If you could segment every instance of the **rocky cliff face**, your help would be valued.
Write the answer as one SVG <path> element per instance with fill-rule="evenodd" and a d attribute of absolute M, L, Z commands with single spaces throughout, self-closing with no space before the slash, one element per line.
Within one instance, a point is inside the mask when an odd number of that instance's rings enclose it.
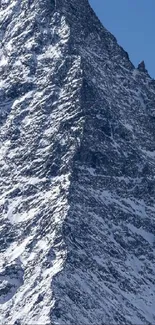
<path fill-rule="evenodd" d="M 139 324 L 153 324 L 155 320 L 155 312 L 153 308 L 155 301 L 155 217 L 155 84 L 141 64 L 137 70 L 130 61 L 126 52 L 118 45 L 116 40 L 101 24 L 90 7 L 87 0 L 78 1 L 74 0 L 1 0 L 0 19 L 0 199 L 0 324 L 64 324 L 68 325 Z"/>

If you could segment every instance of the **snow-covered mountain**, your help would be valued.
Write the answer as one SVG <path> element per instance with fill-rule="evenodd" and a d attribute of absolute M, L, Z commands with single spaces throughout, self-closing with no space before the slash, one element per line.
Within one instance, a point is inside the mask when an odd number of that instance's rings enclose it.
<path fill-rule="evenodd" d="M 155 132 L 155 81 L 151 79 L 142 61 L 137 70 L 130 61 L 128 55 L 117 43 L 116 39 L 103 27 L 86 0 L 1 0 L 0 15 L 0 185 L 0 324 L 27 324 L 89 325 L 122 324 L 155 324 Z"/>

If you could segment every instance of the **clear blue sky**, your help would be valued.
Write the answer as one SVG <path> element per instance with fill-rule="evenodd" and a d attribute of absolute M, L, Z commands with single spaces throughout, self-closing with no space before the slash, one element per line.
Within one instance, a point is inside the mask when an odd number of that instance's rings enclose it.
<path fill-rule="evenodd" d="M 147 68 L 150 75 L 155 79 L 155 0 L 88 0 L 103 24 L 117 39 L 118 43 L 127 51 L 131 60 L 135 66 L 144 59 Z"/>

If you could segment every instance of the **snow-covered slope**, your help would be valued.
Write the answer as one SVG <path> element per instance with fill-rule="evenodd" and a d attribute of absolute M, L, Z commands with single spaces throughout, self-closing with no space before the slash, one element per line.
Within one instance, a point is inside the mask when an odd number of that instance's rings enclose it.
<path fill-rule="evenodd" d="M 116 40 L 101 24 L 90 7 L 87 0 L 78 1 L 74 0 L 1 0 L 0 17 L 0 201 L 0 324 L 56 324 L 77 325 L 126 324 L 154 324 L 155 317 L 155 226 L 155 81 L 150 78 L 143 63 L 136 70 L 130 61 L 127 53 L 118 45 Z"/>

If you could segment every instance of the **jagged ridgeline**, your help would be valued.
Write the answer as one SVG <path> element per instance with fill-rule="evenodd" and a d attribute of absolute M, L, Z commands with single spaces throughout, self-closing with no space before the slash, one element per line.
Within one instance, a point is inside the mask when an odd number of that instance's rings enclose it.
<path fill-rule="evenodd" d="M 116 39 L 102 25 L 86 0 L 77 1 L 73 0 L 1 0 L 0 11 L 0 323 L 6 325 L 45 324 L 62 325 L 155 324 L 155 268 L 155 177 L 155 83 L 149 75 L 143 61 L 136 69 L 131 62 L 128 55 L 117 43 Z"/>

